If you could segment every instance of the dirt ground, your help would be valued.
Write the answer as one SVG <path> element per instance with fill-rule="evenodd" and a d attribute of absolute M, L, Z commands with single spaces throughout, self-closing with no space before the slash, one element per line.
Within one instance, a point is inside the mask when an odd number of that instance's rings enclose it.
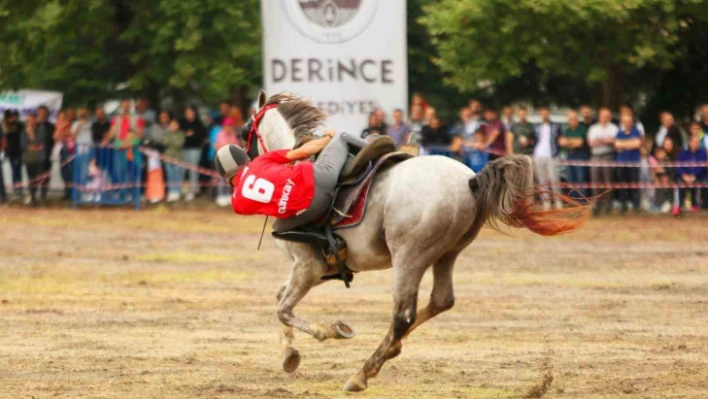
<path fill-rule="evenodd" d="M 306 320 L 328 322 L 343 319 L 358 332 L 353 340 L 320 342 L 299 332 L 295 342 L 303 357 L 299 370 L 291 375 L 282 373 L 275 296 L 290 267 L 268 236 L 260 252 L 256 249 L 262 218 L 239 218 L 225 211 L 156 210 L 30 210 L 0 208 L 0 398 L 352 398 L 341 390 L 348 377 L 357 372 L 385 335 L 390 321 L 390 271 L 359 274 L 350 290 L 332 282 L 316 288 L 295 311 Z M 455 277 L 457 306 L 423 326 L 405 341 L 402 354 L 388 363 L 359 398 L 708 398 L 708 217 L 695 218 L 639 217 L 597 219 L 575 234 L 547 239 L 519 230 L 509 237 L 486 229 L 457 262 Z M 427 300 L 432 276 L 426 275 L 421 292 L 421 307 Z"/>

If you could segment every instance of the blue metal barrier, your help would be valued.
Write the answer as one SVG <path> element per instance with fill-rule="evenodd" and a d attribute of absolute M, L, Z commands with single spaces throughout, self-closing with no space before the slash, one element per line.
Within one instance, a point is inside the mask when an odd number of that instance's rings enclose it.
<path fill-rule="evenodd" d="M 460 161 L 466 165 L 476 173 L 479 173 L 488 162 L 489 160 L 489 154 L 485 152 L 482 152 L 472 148 L 465 147 L 459 152 L 453 153 L 448 147 L 442 146 L 431 146 L 425 148 L 427 155 L 441 155 Z"/>
<path fill-rule="evenodd" d="M 105 205 L 134 205 L 136 210 L 140 209 L 142 190 L 142 173 L 143 155 L 136 146 L 125 149 L 108 146 L 103 147 L 88 145 L 77 145 L 73 165 L 73 179 L 72 196 L 74 207 L 84 204 Z"/>

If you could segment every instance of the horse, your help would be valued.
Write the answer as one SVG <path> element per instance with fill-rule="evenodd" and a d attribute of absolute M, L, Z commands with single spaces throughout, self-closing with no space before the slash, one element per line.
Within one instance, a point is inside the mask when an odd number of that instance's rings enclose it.
<path fill-rule="evenodd" d="M 453 267 L 460 252 L 473 242 L 485 224 L 497 229 L 504 225 L 528 229 L 541 235 L 550 236 L 575 230 L 583 224 L 588 215 L 588 208 L 565 196 L 544 190 L 534 183 L 534 170 L 531 158 L 524 156 L 508 156 L 492 161 L 478 175 L 460 162 L 441 156 L 423 156 L 409 159 L 380 172 L 371 187 L 366 216 L 357 227 L 337 231 L 346 240 L 349 251 L 347 266 L 356 273 L 393 268 L 393 314 L 388 334 L 362 368 L 345 383 L 344 390 L 351 392 L 364 391 L 368 386 L 369 380 L 377 376 L 384 363 L 401 353 L 403 339 L 428 320 L 452 308 L 455 302 L 453 290 Z M 293 262 L 290 275 L 277 294 L 277 315 L 282 324 L 283 368 L 286 372 L 294 372 L 300 364 L 300 353 L 293 345 L 294 329 L 304 332 L 321 341 L 332 338 L 345 340 L 354 336 L 353 328 L 340 321 L 332 323 L 311 323 L 296 316 L 292 311 L 312 288 L 324 282 L 321 278 L 331 272 L 323 256 L 308 244 L 276 240 L 277 247 Z M 279 94 L 267 99 L 263 90 L 258 95 L 257 111 L 243 130 L 249 133 L 249 154 L 280 149 L 290 149 L 305 136 L 314 134 L 314 130 L 323 124 L 325 115 L 308 101 L 291 94 Z M 433 286 L 428 304 L 419 311 L 417 301 L 421 278 L 430 267 L 433 274 Z M 535 205 L 538 195 L 560 195 L 568 207 L 558 210 L 544 210 Z"/>

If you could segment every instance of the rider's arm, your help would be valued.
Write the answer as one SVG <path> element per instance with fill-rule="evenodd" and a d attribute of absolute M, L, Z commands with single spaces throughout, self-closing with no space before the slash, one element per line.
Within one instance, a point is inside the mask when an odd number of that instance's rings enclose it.
<path fill-rule="evenodd" d="M 304 159 L 308 158 L 313 155 L 317 154 L 322 151 L 327 144 L 331 141 L 335 133 L 334 131 L 326 131 L 324 137 L 310 141 L 297 149 L 290 151 L 286 154 L 286 158 L 292 161 Z"/>

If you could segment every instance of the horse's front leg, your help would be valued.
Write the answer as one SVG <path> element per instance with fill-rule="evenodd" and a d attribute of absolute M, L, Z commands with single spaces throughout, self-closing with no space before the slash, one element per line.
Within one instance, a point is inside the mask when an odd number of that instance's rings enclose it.
<path fill-rule="evenodd" d="M 292 373 L 299 367 L 300 359 L 299 350 L 293 346 L 294 336 L 294 330 L 292 326 L 287 325 L 283 325 L 280 337 L 280 341 L 282 348 L 283 370 L 288 373 Z M 341 322 L 333 324 L 333 327 L 338 334 L 335 338 L 351 338 L 354 334 L 350 327 Z M 281 287 L 278 296 L 278 300 L 281 299 L 287 287 L 287 284 Z"/>
<path fill-rule="evenodd" d="M 321 341 L 331 338 L 348 339 L 354 336 L 353 330 L 347 325 L 340 321 L 335 322 L 331 324 L 319 323 L 310 323 L 297 317 L 293 313 L 293 309 L 308 292 L 313 287 L 322 283 L 321 278 L 326 270 L 326 264 L 323 262 L 311 262 L 305 263 L 300 261 L 296 261 L 285 289 L 281 291 L 278 308 L 278 319 L 286 326 L 293 327 L 310 335 Z"/>

